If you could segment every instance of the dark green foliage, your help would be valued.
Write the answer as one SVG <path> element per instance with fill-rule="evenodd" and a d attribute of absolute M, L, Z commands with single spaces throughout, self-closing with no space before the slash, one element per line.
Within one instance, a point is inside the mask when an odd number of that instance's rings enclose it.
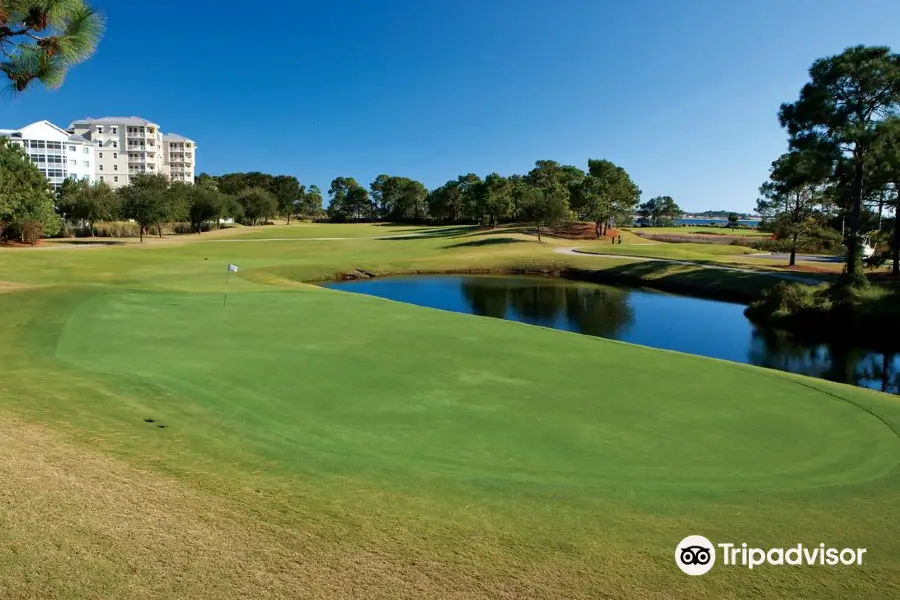
<path fill-rule="evenodd" d="M 670 196 L 659 196 L 651 199 L 639 206 L 637 211 L 642 225 L 647 225 L 655 227 L 662 227 L 673 226 L 678 218 L 684 213 Z"/>
<path fill-rule="evenodd" d="M 102 181 L 92 184 L 86 180 L 76 181 L 72 179 L 66 179 L 60 190 L 57 208 L 62 216 L 70 221 L 87 223 L 91 236 L 94 236 L 94 226 L 99 221 L 112 221 L 118 217 L 120 211 L 119 198 L 109 185 Z"/>
<path fill-rule="evenodd" d="M 522 217 L 529 221 L 534 222 L 537 229 L 538 241 L 541 241 L 541 227 L 554 225 L 565 219 L 568 215 L 569 208 L 568 201 L 568 190 L 559 184 L 551 185 L 544 187 L 530 187 L 523 191 L 520 198 L 520 209 Z"/>
<path fill-rule="evenodd" d="M 243 218 L 246 224 L 253 226 L 265 223 L 276 215 L 278 210 L 277 200 L 270 192 L 263 188 L 259 187 L 251 187 L 243 190 L 238 194 L 236 198 L 243 210 Z"/>
<path fill-rule="evenodd" d="M 356 182 L 353 178 L 338 177 L 334 179 L 328 192 L 331 199 L 328 209 L 328 215 L 331 220 L 341 222 L 352 220 L 359 221 L 376 217 L 376 207 L 370 198 L 367 190 Z"/>
<path fill-rule="evenodd" d="M 130 184 L 118 190 L 121 206 L 121 213 L 124 218 L 133 220 L 138 224 L 141 241 L 150 226 L 157 226 L 160 235 L 162 235 L 161 225 L 170 219 L 170 214 L 172 203 L 168 192 L 169 186 L 166 177 L 160 174 L 136 174 L 131 176 Z"/>
<path fill-rule="evenodd" d="M 733 229 L 739 226 L 739 218 L 738 214 L 734 213 L 730 213 L 728 216 L 728 226 Z"/>
<path fill-rule="evenodd" d="M 194 233 L 200 233 L 203 228 L 203 224 L 212 221 L 218 222 L 226 208 L 228 198 L 211 185 L 201 183 L 194 185 L 187 195 L 188 218 L 190 223 L 190 230 Z"/>
<path fill-rule="evenodd" d="M 371 196 L 371 206 L 376 218 L 398 222 L 416 222 L 424 219 L 427 208 L 428 190 L 421 182 L 403 177 L 398 177 L 381 174 L 370 184 Z"/>
<path fill-rule="evenodd" d="M 867 189 L 866 168 L 869 156 L 877 144 L 881 121 L 896 116 L 900 107 L 900 57 L 885 47 L 856 46 L 847 49 L 840 54 L 816 60 L 809 70 L 810 81 L 804 85 L 796 102 L 782 105 L 779 114 L 780 124 L 788 130 L 792 149 L 827 159 L 837 190 L 834 196 L 837 202 L 846 201 L 849 205 L 849 228 L 847 240 L 847 264 L 843 279 L 843 285 L 862 286 L 868 284 L 861 263 L 860 215 Z"/>
<path fill-rule="evenodd" d="M 273 178 L 269 188 L 276 200 L 279 214 L 286 219 L 289 225 L 291 218 L 299 213 L 301 204 L 305 191 L 300 184 L 297 177 L 280 175 Z"/>
<path fill-rule="evenodd" d="M 0 237 L 24 237 L 26 228 L 32 238 L 38 230 L 41 235 L 55 235 L 60 229 L 60 219 L 54 208 L 54 199 L 48 180 L 28 158 L 22 149 L 9 143 L 4 139 L 0 139 Z"/>
<path fill-rule="evenodd" d="M 321 191 L 317 185 L 311 185 L 309 188 L 304 190 L 297 215 L 306 218 L 315 218 L 323 211 L 323 197 Z"/>
<path fill-rule="evenodd" d="M 821 341 L 838 339 L 867 344 L 877 347 L 886 344 L 893 347 L 900 332 L 900 295 L 895 291 L 879 287 L 861 287 L 845 285 L 829 286 L 825 285 L 813 286 L 796 283 L 781 282 L 764 293 L 761 299 L 751 304 L 745 311 L 746 316 L 758 325 L 784 330 L 798 337 L 814 341 Z"/>
<path fill-rule="evenodd" d="M 798 241 L 812 230 L 820 228 L 820 220 L 816 215 L 821 213 L 825 191 L 824 183 L 828 180 L 831 158 L 811 151 L 793 151 L 783 155 L 772 163 L 769 180 L 760 187 L 761 198 L 757 201 L 757 213 L 771 223 L 779 240 L 790 239 L 790 244 L 787 249 L 790 253 L 789 266 L 795 266 Z"/>
<path fill-rule="evenodd" d="M 620 225 L 632 223 L 635 209 L 639 201 L 641 192 L 624 169 L 607 160 L 596 160 L 592 159 L 588 161 L 590 174 L 570 188 L 572 207 L 581 219 L 589 220 L 595 223 L 595 230 L 598 238 L 605 233 L 612 221 Z"/>
<path fill-rule="evenodd" d="M 68 69 L 73 65 L 88 59 L 94 52 L 103 30 L 104 23 L 102 17 L 82 0 L 2 0 L 0 6 L 0 72 L 8 79 L 10 89 L 15 93 L 23 92 L 36 80 L 53 89 L 61 85 Z"/>

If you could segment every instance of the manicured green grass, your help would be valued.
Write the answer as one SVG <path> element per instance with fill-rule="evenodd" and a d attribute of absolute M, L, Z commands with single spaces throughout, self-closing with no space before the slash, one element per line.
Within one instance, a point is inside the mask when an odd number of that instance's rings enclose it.
<path fill-rule="evenodd" d="M 619 269 L 621 261 L 561 256 L 521 235 L 448 229 L 423 239 L 230 243 L 212 239 L 178 245 L 67 250 L 0 250 L 0 281 L 8 282 L 0 296 L 0 473 L 6 485 L 0 495 L 0 587 L 15 597 L 129 597 L 638 598 L 739 598 L 790 598 L 896 597 L 900 583 L 900 542 L 893 527 L 900 494 L 900 401 L 878 393 L 770 371 L 497 320 L 453 314 L 298 283 L 353 268 L 375 271 L 465 269 L 564 261 Z M 829 545 L 869 548 L 863 567 L 717 569 L 702 578 L 685 577 L 672 563 L 673 548 L 686 534 L 760 546 Z M 226 263 L 242 267 L 230 281 L 227 307 L 221 305 Z"/>
<path fill-rule="evenodd" d="M 393 225 L 387 224 L 317 224 L 301 221 L 286 225 L 280 225 L 252 228 L 248 228 L 237 237 L 248 239 L 284 238 L 329 237 L 376 237 L 402 234 L 419 233 L 426 229 L 420 226 Z"/>
<path fill-rule="evenodd" d="M 741 246 L 694 243 L 670 243 L 661 242 L 652 244 L 595 244 L 579 248 L 586 252 L 629 255 L 681 260 L 706 260 L 716 258 L 738 256 L 759 252 L 753 249 Z"/>

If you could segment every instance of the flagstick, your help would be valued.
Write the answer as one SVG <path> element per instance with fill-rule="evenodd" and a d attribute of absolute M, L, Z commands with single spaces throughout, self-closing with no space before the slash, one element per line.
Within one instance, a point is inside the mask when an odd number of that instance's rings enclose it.
<path fill-rule="evenodd" d="M 226 306 L 227 298 L 228 282 L 230 275 L 231 270 L 229 269 L 226 276 L 225 289 L 223 300 L 223 308 Z"/>

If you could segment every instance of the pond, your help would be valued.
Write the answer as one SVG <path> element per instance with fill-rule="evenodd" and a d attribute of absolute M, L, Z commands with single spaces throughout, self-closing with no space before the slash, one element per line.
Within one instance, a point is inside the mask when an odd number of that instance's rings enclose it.
<path fill-rule="evenodd" d="M 325 283 L 325 287 L 370 295 L 438 309 L 511 320 L 590 335 L 788 371 L 898 394 L 900 390 L 900 353 L 888 355 L 855 347 L 803 344 L 754 326 L 743 314 L 744 305 L 668 294 L 642 289 L 582 283 L 541 277 L 507 276 L 401 276 Z"/>

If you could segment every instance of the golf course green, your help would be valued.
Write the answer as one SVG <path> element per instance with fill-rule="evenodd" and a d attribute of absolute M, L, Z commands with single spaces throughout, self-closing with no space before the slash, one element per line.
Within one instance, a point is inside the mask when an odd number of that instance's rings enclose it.
<path fill-rule="evenodd" d="M 432 310 L 303 283 L 357 270 L 375 273 L 487 269 L 561 262 L 581 268 L 617 268 L 622 260 L 562 255 L 527 235 L 466 229 L 297 224 L 109 247 L 0 249 L 0 513 L 0 587 L 12 597 L 135 598 L 895 598 L 900 596 L 900 545 L 895 513 L 900 505 L 900 400 L 889 395 L 789 374 L 499 320 Z M 869 549 L 862 566 L 719 568 L 701 577 L 685 576 L 672 561 L 676 544 L 689 534 L 758 547 L 827 546 Z M 226 265 L 241 267 L 229 277 L 227 303 L 223 303 Z"/>

